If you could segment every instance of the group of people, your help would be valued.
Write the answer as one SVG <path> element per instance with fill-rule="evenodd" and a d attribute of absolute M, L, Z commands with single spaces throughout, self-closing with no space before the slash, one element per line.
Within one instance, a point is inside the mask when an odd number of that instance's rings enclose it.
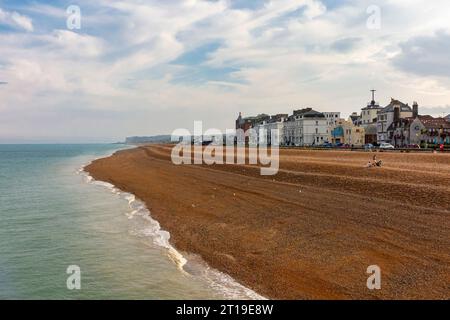
<path fill-rule="evenodd" d="M 375 167 L 381 167 L 382 165 L 382 160 L 378 160 L 377 157 L 377 155 L 374 155 L 372 161 L 369 161 L 366 167 L 368 168 Z"/>

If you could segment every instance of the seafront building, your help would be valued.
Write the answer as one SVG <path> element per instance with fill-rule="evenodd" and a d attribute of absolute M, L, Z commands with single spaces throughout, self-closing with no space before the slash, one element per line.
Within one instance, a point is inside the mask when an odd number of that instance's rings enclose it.
<path fill-rule="evenodd" d="M 391 138 L 388 134 L 388 129 L 394 121 L 397 121 L 404 118 L 413 117 L 413 111 L 411 107 L 407 104 L 405 104 L 398 100 L 392 99 L 391 100 L 390 104 L 378 112 L 377 123 L 377 143 L 390 143 L 392 142 Z M 418 108 L 417 103 L 414 103 L 414 107 Z"/>
<path fill-rule="evenodd" d="M 360 146 L 367 144 L 391 143 L 396 147 L 405 147 L 413 145 L 420 145 L 424 146 L 443 143 L 450 144 L 450 115 L 440 118 L 423 115 L 419 115 L 419 105 L 416 101 L 411 106 L 393 98 L 387 106 L 383 107 L 374 99 L 376 90 L 372 90 L 372 99 L 366 106 L 362 108 L 360 113 L 354 112 L 349 116 L 348 120 L 342 119 L 340 112 L 321 112 L 308 108 L 294 110 L 292 115 L 284 114 L 271 115 L 261 114 L 257 116 L 243 118 L 241 112 L 236 122 L 236 128 L 246 131 L 251 128 L 256 130 L 258 143 L 272 144 L 272 138 L 271 134 L 274 130 L 278 135 L 279 144 L 286 146 L 321 146 L 327 143 Z"/>
<path fill-rule="evenodd" d="M 364 129 L 365 134 L 364 141 L 365 144 L 372 144 L 377 143 L 378 137 L 377 127 L 378 113 L 383 109 L 378 102 L 375 101 L 375 94 L 376 90 L 371 90 L 372 94 L 372 99 L 365 107 L 361 109 L 361 117 L 360 124 Z"/>
<path fill-rule="evenodd" d="M 377 143 L 377 125 L 375 124 L 367 126 L 364 128 L 365 132 L 365 144 L 371 144 L 373 145 Z"/>
<path fill-rule="evenodd" d="M 435 118 L 429 115 L 419 116 L 401 119 L 400 119 L 392 123 L 388 130 L 388 134 L 392 143 L 396 147 L 406 147 L 416 145 L 423 147 L 428 147 L 431 145 L 450 144 L 450 122 L 443 118 Z"/>
<path fill-rule="evenodd" d="M 367 106 L 361 109 L 360 123 L 362 127 L 367 128 L 368 126 L 372 126 L 375 125 L 376 127 L 377 121 L 378 113 L 383 109 L 378 102 L 375 101 L 375 94 L 376 90 L 371 90 L 372 94 L 372 98 L 371 102 L 368 103 Z"/>
<path fill-rule="evenodd" d="M 251 128 L 255 128 L 256 125 L 263 122 L 268 120 L 272 117 L 266 114 L 259 114 L 258 116 L 252 117 L 248 117 L 244 118 L 242 117 L 242 113 L 240 112 L 238 117 L 236 121 L 236 125 L 235 128 L 244 130 L 244 132 Z"/>
<path fill-rule="evenodd" d="M 361 115 L 356 112 L 353 112 L 349 117 L 349 121 L 350 121 L 356 126 L 361 126 Z"/>
<path fill-rule="evenodd" d="M 332 127 L 336 125 L 338 120 L 341 118 L 341 113 L 339 112 L 323 112 L 324 115 L 327 120 L 327 125 L 330 127 Z"/>
<path fill-rule="evenodd" d="M 284 139 L 283 144 L 287 146 L 320 146 L 329 141 L 328 140 L 330 130 L 328 125 L 329 121 L 323 113 L 316 111 L 311 108 L 306 108 L 299 110 L 295 110 L 292 115 L 287 120 L 284 125 L 284 134 L 283 132 Z"/>
<path fill-rule="evenodd" d="M 259 144 L 264 143 L 268 145 L 272 145 L 272 133 L 274 129 L 277 134 L 278 132 L 278 144 L 282 144 L 284 140 L 284 127 L 285 121 L 288 117 L 288 114 L 278 114 L 265 119 L 261 122 L 256 124 L 254 127 L 256 130 L 258 138 L 257 139 Z"/>
<path fill-rule="evenodd" d="M 272 137 L 271 135 L 274 130 L 278 135 L 278 140 L 280 145 L 291 146 L 319 146 L 330 141 L 329 140 L 331 129 L 335 124 L 339 118 L 340 112 L 329 112 L 325 114 L 314 110 L 311 108 L 304 108 L 306 109 L 295 110 L 291 116 L 287 114 L 280 114 L 269 116 L 264 114 L 254 117 L 243 118 L 241 112 L 236 122 L 236 129 L 241 129 L 245 131 L 251 128 L 257 132 L 257 139 L 258 143 L 263 143 L 272 144 Z"/>
<path fill-rule="evenodd" d="M 331 130 L 331 137 L 330 141 L 334 144 L 344 144 L 352 146 L 363 146 L 365 143 L 365 131 L 364 127 L 359 126 L 355 126 L 352 121 L 348 121 L 343 119 L 339 119 L 336 124 Z"/>

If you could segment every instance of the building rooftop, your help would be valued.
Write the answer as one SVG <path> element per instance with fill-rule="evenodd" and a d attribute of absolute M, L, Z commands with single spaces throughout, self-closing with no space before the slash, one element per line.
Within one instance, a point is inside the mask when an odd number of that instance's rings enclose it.
<path fill-rule="evenodd" d="M 303 117 L 306 118 L 325 118 L 325 115 L 323 113 L 313 110 L 308 112 L 307 112 L 303 114 Z"/>
<path fill-rule="evenodd" d="M 431 116 L 431 119 L 429 118 L 421 120 L 421 121 L 426 128 L 429 129 L 442 129 L 440 128 L 450 129 L 450 122 L 443 118 L 432 118 Z"/>
<path fill-rule="evenodd" d="M 294 116 L 299 116 L 311 111 L 313 111 L 313 109 L 311 108 L 305 108 L 298 110 L 294 110 L 293 113 Z"/>
<path fill-rule="evenodd" d="M 321 112 L 316 111 L 311 108 L 303 108 L 305 109 L 295 110 L 293 111 L 293 115 L 288 117 L 288 121 L 292 121 L 295 120 L 296 117 L 311 118 L 325 118 L 325 114 Z"/>
<path fill-rule="evenodd" d="M 365 107 L 360 110 L 380 110 L 384 108 L 379 105 L 379 102 L 377 102 L 373 100 L 372 101 L 368 103 L 366 107 Z"/>
<path fill-rule="evenodd" d="M 268 123 L 273 123 L 281 121 L 288 118 L 289 115 L 287 114 L 279 114 L 271 116 L 270 120 L 267 120 Z"/>
<path fill-rule="evenodd" d="M 439 129 L 443 128 L 446 129 L 450 129 L 450 121 L 449 121 L 444 118 L 435 118 L 429 115 L 420 115 L 422 116 L 418 116 L 418 118 L 425 127 L 427 129 Z M 408 118 L 403 118 L 398 121 L 399 122 L 394 122 L 389 126 L 388 131 L 390 131 L 394 129 L 399 127 L 403 127 L 407 128 L 408 127 L 414 122 L 415 118 L 413 117 L 406 117 Z"/>
<path fill-rule="evenodd" d="M 400 106 L 400 111 L 403 112 L 411 112 L 413 111 L 411 107 L 407 104 L 405 104 L 402 102 L 398 100 L 391 98 L 391 102 L 387 106 L 383 108 L 381 112 L 394 112 L 395 105 L 396 106 Z"/>

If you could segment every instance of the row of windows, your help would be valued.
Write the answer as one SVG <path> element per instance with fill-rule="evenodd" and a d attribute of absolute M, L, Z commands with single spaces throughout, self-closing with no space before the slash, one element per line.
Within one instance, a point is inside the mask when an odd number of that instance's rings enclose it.
<path fill-rule="evenodd" d="M 294 135 L 295 134 L 300 135 L 302 134 L 302 130 L 301 129 L 299 130 L 292 130 L 286 131 L 286 134 L 290 135 Z M 318 134 L 319 134 L 319 129 L 317 128 L 315 128 L 315 133 Z M 329 132 L 327 129 L 326 131 L 327 135 Z M 351 132 L 351 130 L 348 131 Z M 359 132 L 359 130 L 356 131 Z"/>
<path fill-rule="evenodd" d="M 286 141 L 290 141 L 294 143 L 301 144 L 303 141 L 304 140 L 300 137 L 286 137 L 285 139 Z M 316 137 L 316 141 L 317 143 L 322 142 L 325 140 L 324 137 Z"/>

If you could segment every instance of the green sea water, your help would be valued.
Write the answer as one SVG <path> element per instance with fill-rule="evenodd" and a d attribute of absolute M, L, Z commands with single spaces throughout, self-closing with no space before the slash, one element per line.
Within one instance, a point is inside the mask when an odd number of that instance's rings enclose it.
<path fill-rule="evenodd" d="M 152 220 L 142 203 L 133 200 L 133 196 L 94 181 L 79 169 L 96 158 L 106 156 L 125 146 L 115 145 L 0 145 L 0 299 L 187 299 L 260 298 L 255 293 L 239 285 L 227 276 L 209 268 L 197 257 L 182 253 L 188 262 L 181 268 L 178 253 L 167 244 L 168 233 L 160 230 L 158 223 Z M 69 290 L 67 286 L 67 268 L 74 265 L 81 269 L 81 289 Z"/>

